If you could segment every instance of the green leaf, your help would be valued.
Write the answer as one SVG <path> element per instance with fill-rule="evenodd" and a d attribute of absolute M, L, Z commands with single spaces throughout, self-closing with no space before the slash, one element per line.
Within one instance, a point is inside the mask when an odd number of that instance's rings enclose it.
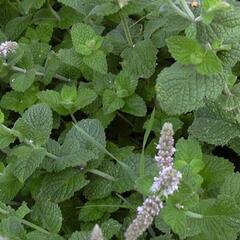
<path fill-rule="evenodd" d="M 123 51 L 121 55 L 123 59 L 122 65 L 123 69 L 137 77 L 144 78 L 149 78 L 155 72 L 156 62 L 157 49 L 156 48 L 153 44 L 151 40 L 147 40 L 141 41 L 136 44 L 133 48 L 128 48 Z"/>
<path fill-rule="evenodd" d="M 74 232 L 71 236 L 69 240 L 89 240 L 90 236 L 90 232 L 82 231 L 80 232 L 76 231 L 78 232 Z"/>
<path fill-rule="evenodd" d="M 113 236 L 118 234 L 121 228 L 121 224 L 117 221 L 111 218 L 109 219 L 103 223 L 102 222 L 101 227 L 103 234 L 103 235 L 106 239 L 110 239 L 114 237 Z"/>
<path fill-rule="evenodd" d="M 137 191 L 145 196 L 148 196 L 150 192 L 151 186 L 152 188 L 153 180 L 154 180 L 153 177 L 155 176 L 149 175 L 144 175 L 144 176 L 137 179 L 135 183 Z"/>
<path fill-rule="evenodd" d="M 226 159 L 214 156 L 206 155 L 204 157 L 205 166 L 201 171 L 200 173 L 204 180 L 203 183 L 203 187 L 206 191 L 211 192 L 216 195 L 219 190 L 219 188 L 223 188 L 223 184 L 226 179 L 230 175 L 234 172 L 234 166 L 231 162 Z"/>
<path fill-rule="evenodd" d="M 37 98 L 36 93 L 37 95 L 37 89 L 35 88 L 31 88 L 24 92 L 25 93 L 19 92 L 11 91 L 2 96 L 0 103 L 2 108 L 10 110 L 21 113 L 27 108 L 30 107 L 36 102 Z"/>
<path fill-rule="evenodd" d="M 138 117 L 144 117 L 146 115 L 147 111 L 146 103 L 144 101 L 139 95 L 135 94 L 133 94 L 133 95 L 125 99 L 125 104 L 121 111 L 131 114 Z"/>
<path fill-rule="evenodd" d="M 197 71 L 201 74 L 204 74 L 209 75 L 221 73 L 223 69 L 221 60 L 219 59 L 213 51 L 208 50 L 208 51 L 205 52 L 202 59 L 202 62 L 196 66 Z"/>
<path fill-rule="evenodd" d="M 54 202 L 58 203 L 63 201 L 72 197 L 76 191 L 78 191 L 88 184 L 88 180 L 85 180 L 84 175 L 77 170 L 75 169 L 68 169 L 61 172 L 55 174 L 47 175 L 43 180 L 39 195 L 39 199 L 45 200 L 49 199 Z"/>
<path fill-rule="evenodd" d="M 40 232 L 36 230 L 36 231 L 31 232 L 27 234 L 27 240 L 64 240 L 64 238 L 58 235 L 54 234 L 48 234 Z"/>
<path fill-rule="evenodd" d="M 0 228 L 0 233 L 1 235 L 10 239 L 16 240 L 25 239 L 26 235 L 26 233 L 23 226 L 22 225 L 20 219 L 14 216 L 9 216 L 11 217 L 6 218 L 1 221 Z"/>
<path fill-rule="evenodd" d="M 64 85 L 62 89 L 61 88 L 61 92 L 60 94 L 63 101 L 68 102 L 74 102 L 72 101 L 76 100 L 77 96 L 77 90 L 75 86 L 73 84 L 72 86 Z"/>
<path fill-rule="evenodd" d="M 40 165 L 45 157 L 46 151 L 44 148 L 35 149 L 31 147 L 24 146 L 20 146 L 12 151 L 10 156 L 11 160 L 10 165 L 12 165 L 13 170 L 13 174 L 18 178 L 21 183 L 25 182 L 27 178 L 29 178 L 35 171 Z"/>
<path fill-rule="evenodd" d="M 220 13 L 216 15 L 211 23 L 212 24 L 206 24 L 202 22 L 198 22 L 197 25 L 197 39 L 199 39 L 204 45 L 207 41 L 211 44 L 216 40 L 223 39 L 231 37 L 238 32 L 238 28 L 240 24 L 240 17 L 239 8 L 236 7 L 231 10 L 227 12 Z"/>
<path fill-rule="evenodd" d="M 51 133 L 53 121 L 52 118 L 52 113 L 50 108 L 45 104 L 38 104 L 34 105 L 25 112 L 24 113 L 21 118 L 17 120 L 13 128 L 21 133 L 21 138 L 30 141 L 34 144 L 39 145 L 44 145 L 47 141 Z"/>
<path fill-rule="evenodd" d="M 48 23 L 41 23 L 43 24 L 39 24 L 36 28 L 36 32 L 38 37 L 40 41 L 48 43 L 51 40 L 53 32 L 53 25 Z M 39 0 L 44 2 L 46 0 Z"/>
<path fill-rule="evenodd" d="M 34 0 L 30 1 L 26 0 L 23 0 L 21 3 L 21 7 L 24 9 L 25 13 L 28 13 L 30 9 L 35 8 L 33 9 L 38 9 L 42 7 L 45 2 L 45 0 Z"/>
<path fill-rule="evenodd" d="M 225 195 L 232 198 L 236 201 L 237 205 L 240 206 L 240 174 L 238 173 L 233 173 L 233 169 L 231 169 L 232 175 L 228 170 L 228 175 L 226 178 L 225 176 L 225 180 L 220 189 L 220 194 Z"/>
<path fill-rule="evenodd" d="M 80 147 L 79 146 L 74 139 L 66 142 L 61 146 L 59 143 L 51 139 L 49 139 L 49 141 L 47 145 L 47 151 L 55 157 L 51 157 L 53 158 L 46 157 L 43 162 L 41 167 L 45 169 L 49 172 L 56 171 L 58 172 L 63 170 L 66 168 L 70 167 L 85 166 L 88 161 L 98 158 L 97 157 L 93 152 Z"/>
<path fill-rule="evenodd" d="M 103 41 L 102 37 L 97 35 L 93 29 L 89 25 L 81 23 L 76 23 L 78 24 L 74 24 L 71 30 L 71 33 L 73 44 L 74 47 L 77 52 L 83 55 L 89 55 L 101 47 Z"/>
<path fill-rule="evenodd" d="M 123 107 L 125 103 L 123 99 L 117 96 L 115 92 L 111 90 L 107 89 L 106 89 L 103 94 L 103 100 L 102 98 L 103 104 L 103 111 L 107 114 L 109 114 L 117 110 L 122 108 Z"/>
<path fill-rule="evenodd" d="M 154 120 L 156 111 L 155 112 L 155 107 L 152 112 L 149 120 L 148 120 L 144 123 L 144 127 L 146 130 L 144 134 L 144 136 L 142 146 L 142 150 L 140 159 L 139 168 L 139 173 L 140 177 L 142 177 L 144 176 L 145 164 L 146 160 L 145 153 L 145 148 L 149 137 L 151 132 L 153 129 Z"/>
<path fill-rule="evenodd" d="M 71 143 L 73 144 L 80 149 L 79 151 L 81 152 L 81 149 L 84 149 L 90 151 L 100 158 L 100 160 L 103 156 L 103 152 L 94 144 L 87 138 L 85 134 L 86 134 L 103 147 L 107 146 L 106 145 L 105 133 L 103 128 L 101 124 L 98 120 L 94 119 L 84 119 L 76 124 L 76 126 L 73 126 L 67 134 L 65 139 L 64 142 L 63 147 L 65 144 L 70 147 Z M 77 129 L 80 128 L 86 133 L 84 134 L 83 134 Z"/>
<path fill-rule="evenodd" d="M 114 191 L 121 193 L 128 191 L 134 188 L 134 184 L 136 179 L 139 172 L 139 155 L 135 155 L 128 151 L 119 159 L 117 164 L 110 161 L 104 161 L 99 169 L 99 170 L 112 176 L 115 178 L 115 181 L 111 181 L 101 178 L 97 178 L 92 180 L 84 189 L 84 194 L 87 199 L 93 200 L 107 197 Z M 153 170 L 149 170 L 150 166 L 149 161 L 146 165 L 146 172 Z M 122 162 L 125 164 L 124 167 L 118 163 Z M 125 165 L 128 167 L 126 171 Z M 119 151 L 125 151 L 120 149 Z M 152 172 L 157 173 L 153 171 Z"/>
<path fill-rule="evenodd" d="M 67 110 L 67 114 L 65 110 L 59 103 L 61 103 L 61 97 L 59 93 L 55 91 L 51 90 L 47 90 L 45 91 L 39 92 L 37 96 L 38 96 L 39 100 L 41 100 L 41 102 L 48 104 L 52 109 L 60 114 L 64 114 L 68 115 L 69 113 Z"/>
<path fill-rule="evenodd" d="M 125 71 L 121 71 L 117 76 L 115 80 L 115 83 L 117 95 L 118 97 L 123 98 L 130 96 L 134 93 L 136 89 L 138 84 L 138 80 L 136 77 L 129 73 Z"/>
<path fill-rule="evenodd" d="M 204 166 L 204 162 L 202 160 L 202 154 L 201 147 L 199 143 L 199 142 L 192 138 L 190 138 L 186 140 L 182 138 L 177 142 L 176 147 L 175 162 L 174 164 L 176 169 L 182 170 L 181 169 L 183 165 L 184 167 L 187 163 L 188 164 L 191 166 L 192 170 L 194 173 L 198 173 Z"/>
<path fill-rule="evenodd" d="M 33 209 L 32 213 L 32 217 L 35 221 L 39 221 L 43 227 L 52 233 L 57 233 L 60 231 L 62 224 L 62 215 L 60 207 L 55 203 L 53 203 L 48 200 L 46 201 L 37 201 L 34 206 Z"/>
<path fill-rule="evenodd" d="M 170 225 L 172 230 L 176 233 L 182 238 L 186 238 L 187 234 L 187 219 L 183 210 L 179 209 L 176 209 L 178 208 L 171 205 L 166 205 L 162 210 L 162 216 L 164 221 L 169 225 Z"/>
<path fill-rule="evenodd" d="M 115 212 L 119 209 L 120 201 L 121 200 L 115 197 L 109 197 L 107 198 L 96 200 L 91 200 L 86 202 L 81 208 L 79 214 L 79 220 L 82 221 L 86 222 L 99 220 L 105 213 L 111 213 Z"/>
<path fill-rule="evenodd" d="M 227 240 L 235 232 L 237 234 L 238 230 L 240 214 L 239 209 L 232 199 L 226 196 L 220 197 L 215 200 L 202 200 L 199 205 L 194 208 L 193 211 L 202 217 L 196 218 L 190 217 L 189 222 L 192 228 L 196 229 L 196 231 L 204 233 L 208 238 L 206 239 L 223 239 Z"/>
<path fill-rule="evenodd" d="M 233 40 L 231 40 L 229 44 L 231 46 L 229 50 L 224 50 L 224 49 L 217 52 L 217 54 L 218 58 L 222 61 L 223 65 L 227 67 L 233 67 L 239 60 L 240 62 L 240 43 Z"/>
<path fill-rule="evenodd" d="M 7 128 L 6 129 L 4 125 L 0 124 L 0 149 L 2 149 L 9 146 L 9 145 L 15 141 L 16 137 L 9 132 L 9 130 Z"/>
<path fill-rule="evenodd" d="M 31 212 L 31 209 L 29 209 L 26 203 L 27 202 L 23 202 L 21 206 L 16 210 L 16 216 L 22 219 Z"/>
<path fill-rule="evenodd" d="M 80 109 L 85 107 L 93 102 L 97 97 L 97 95 L 95 91 L 89 88 L 85 87 L 79 87 L 78 91 L 77 91 L 75 86 L 72 86 L 64 85 L 60 93 L 56 91 L 52 90 L 48 90 L 38 93 L 38 97 L 42 102 L 46 103 L 55 111 L 61 115 L 68 115 L 77 111 Z"/>
<path fill-rule="evenodd" d="M 170 114 L 180 114 L 188 112 L 197 109 L 203 105 L 205 99 L 213 100 L 217 98 L 223 90 L 225 81 L 225 75 L 221 74 L 212 76 L 206 76 L 198 74 L 191 66 L 185 66 L 175 63 L 170 67 L 163 70 L 158 76 L 156 88 L 158 101 L 163 110 Z"/>
<path fill-rule="evenodd" d="M 193 136 L 201 141 L 207 142 L 211 144 L 219 145 L 223 145 L 227 143 L 231 139 L 240 135 L 240 127 L 238 123 L 233 119 L 231 113 L 224 111 L 220 105 L 209 103 L 206 107 L 199 109 L 195 114 L 194 122 L 190 128 L 189 131 Z"/>
<path fill-rule="evenodd" d="M 7 23 L 5 27 L 5 33 L 8 38 L 9 39 L 14 40 L 18 38 L 21 35 L 31 22 L 32 15 L 29 15 L 27 16 L 18 17 L 14 18 Z"/>
<path fill-rule="evenodd" d="M 97 97 L 97 95 L 95 91 L 89 88 L 82 87 L 82 88 L 80 87 L 78 91 L 78 96 L 76 100 L 76 104 L 79 108 L 83 108 L 92 103 Z"/>
<path fill-rule="evenodd" d="M 202 4 L 202 11 L 201 15 L 205 23 L 210 23 L 216 14 L 221 11 L 226 11 L 231 9 L 231 5 L 228 3 L 222 0 L 204 0 Z"/>
<path fill-rule="evenodd" d="M 9 167 L 7 167 L 4 171 L 4 172 L 0 177 L 0 190 L 1 188 L 0 195 L 0 201 L 6 202 L 10 201 L 16 196 L 18 192 L 23 186 L 23 184 L 9 171 Z"/>
<path fill-rule="evenodd" d="M 62 62 L 75 68 L 80 68 L 80 67 L 82 64 L 82 60 L 81 55 L 80 55 L 72 48 L 70 49 L 60 49 L 57 54 L 57 56 Z"/>
<path fill-rule="evenodd" d="M 196 41 L 188 38 L 184 36 L 173 36 L 167 39 L 167 44 L 169 51 L 174 58 L 179 62 L 183 64 L 199 64 L 202 62 L 203 58 L 203 50 L 199 43 Z"/>
<path fill-rule="evenodd" d="M 94 71 L 95 71 L 102 74 L 107 74 L 108 68 L 106 57 L 105 53 L 103 51 L 99 50 L 98 50 L 90 55 L 86 56 L 83 57 L 83 61 L 88 67 Z"/>

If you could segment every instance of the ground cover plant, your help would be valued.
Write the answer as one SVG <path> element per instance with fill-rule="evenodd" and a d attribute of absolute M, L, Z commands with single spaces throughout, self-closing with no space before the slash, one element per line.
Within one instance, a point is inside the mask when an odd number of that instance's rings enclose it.
<path fill-rule="evenodd" d="M 240 6 L 239 1 L 208 0 L 11 0 L 0 0 L 0 240 L 181 240 L 240 240 L 240 87 L 238 78 L 240 74 Z"/>

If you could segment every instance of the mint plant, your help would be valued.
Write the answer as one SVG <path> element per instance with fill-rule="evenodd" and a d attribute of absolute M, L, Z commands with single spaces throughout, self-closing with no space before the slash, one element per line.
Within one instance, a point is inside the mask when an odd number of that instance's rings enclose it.
<path fill-rule="evenodd" d="M 235 0 L 56 0 L 0 0 L 0 218 L 0 239 L 9 240 L 137 240 L 181 240 L 238 240 L 240 235 L 239 169 L 240 109 L 239 67 L 240 55 L 240 4 Z"/>

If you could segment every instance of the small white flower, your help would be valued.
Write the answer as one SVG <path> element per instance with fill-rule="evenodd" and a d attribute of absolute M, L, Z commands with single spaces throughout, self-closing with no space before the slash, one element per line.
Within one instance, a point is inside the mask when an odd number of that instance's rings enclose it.
<path fill-rule="evenodd" d="M 9 53 L 12 53 L 16 51 L 18 44 L 16 42 L 10 41 L 6 41 L 0 44 L 0 55 L 1 55 L 6 58 Z"/>

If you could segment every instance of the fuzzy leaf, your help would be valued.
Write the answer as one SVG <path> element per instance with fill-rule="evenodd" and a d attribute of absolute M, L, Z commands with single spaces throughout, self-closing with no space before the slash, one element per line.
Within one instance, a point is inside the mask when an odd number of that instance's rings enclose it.
<path fill-rule="evenodd" d="M 136 89 L 138 84 L 138 80 L 136 77 L 129 73 L 125 71 L 121 71 L 117 76 L 115 82 L 115 83 L 117 94 L 118 97 L 123 98 L 130 96 L 134 93 Z"/>
<path fill-rule="evenodd" d="M 32 214 L 32 218 L 36 221 L 37 221 L 41 222 L 42 226 L 52 233 L 58 233 L 61 228 L 62 224 L 62 216 L 60 208 L 56 203 L 53 203 L 48 200 L 46 201 L 38 201 L 34 206 Z"/>
<path fill-rule="evenodd" d="M 83 57 L 83 61 L 88 67 L 94 71 L 95 71 L 102 74 L 106 74 L 108 70 L 108 67 L 105 53 L 103 51 L 99 50 L 97 50 L 97 51 L 90 55 L 86 56 Z"/>
<path fill-rule="evenodd" d="M 104 91 L 103 96 L 103 111 L 108 114 L 109 114 L 123 107 L 125 103 L 123 99 L 119 98 L 114 91 L 108 89 Z"/>
<path fill-rule="evenodd" d="M 144 117 L 146 115 L 147 109 L 146 104 L 142 98 L 138 95 L 137 94 L 133 94 L 133 95 L 125 99 L 125 104 L 123 108 L 120 110 L 122 111 L 138 117 Z"/>
<path fill-rule="evenodd" d="M 232 174 L 234 170 L 234 168 L 233 164 L 226 159 L 214 156 L 206 155 L 204 158 L 205 166 L 200 173 L 203 178 L 204 179 L 203 184 L 204 189 L 215 194 L 219 191 L 218 190 L 222 185 L 228 176 Z"/>
<path fill-rule="evenodd" d="M 173 36 L 167 39 L 167 45 L 169 50 L 171 54 L 179 63 L 186 64 L 198 64 L 202 62 L 203 49 L 201 47 L 197 41 L 188 38 L 183 36 Z"/>
<path fill-rule="evenodd" d="M 21 133 L 21 138 L 26 139 L 24 140 L 33 141 L 31 142 L 38 145 L 42 145 L 46 143 L 50 135 L 52 128 L 52 113 L 50 108 L 45 104 L 38 104 L 34 105 L 25 112 L 24 113 L 20 119 L 18 119 L 14 126 L 15 129 Z"/>
<path fill-rule="evenodd" d="M 10 83 L 11 87 L 16 91 L 23 92 L 29 88 L 32 84 L 34 82 L 35 76 L 35 71 L 33 70 L 28 70 L 25 74 L 23 73 L 16 73 L 11 76 Z"/>
<path fill-rule="evenodd" d="M 71 34 L 74 47 L 77 52 L 83 55 L 89 55 L 101 47 L 102 43 L 103 40 L 101 36 L 98 36 L 93 29 L 89 25 L 81 23 L 74 24 L 71 30 Z"/>
<path fill-rule="evenodd" d="M 11 162 L 13 170 L 13 174 L 18 178 L 20 182 L 25 182 L 27 178 L 29 178 L 40 165 L 45 157 L 46 151 L 44 148 L 40 149 L 36 149 L 29 147 L 24 146 L 20 146 L 12 151 L 11 154 Z"/>
<path fill-rule="evenodd" d="M 1 188 L 0 195 L 0 201 L 7 202 L 7 201 L 11 201 L 17 194 L 19 190 L 23 187 L 23 185 L 10 171 L 9 173 L 8 167 L 0 177 L 0 190 Z"/>
<path fill-rule="evenodd" d="M 229 112 L 223 111 L 222 107 L 215 104 L 207 104 L 209 105 L 198 110 L 195 114 L 195 118 L 192 126 L 190 127 L 189 132 L 195 137 L 202 141 L 209 142 L 207 143 L 218 145 L 223 145 L 227 143 L 231 139 L 240 135 L 240 127 L 238 123 L 234 120 Z"/>
<path fill-rule="evenodd" d="M 88 184 L 88 180 L 85 180 L 84 175 L 77 170 L 73 169 L 67 169 L 67 170 L 60 172 L 56 174 L 47 175 L 43 180 L 41 190 L 40 188 L 39 198 L 44 200 L 49 199 L 54 202 L 61 202 L 72 197 L 76 191 L 78 191 Z"/>
<path fill-rule="evenodd" d="M 124 70 L 128 71 L 128 72 L 133 74 L 135 76 L 142 78 L 149 78 L 155 72 L 156 62 L 156 58 L 157 50 L 156 48 L 151 41 L 152 40 L 146 40 L 139 42 L 132 48 L 128 48 L 123 51 L 121 55 L 123 59 L 122 65 Z"/>
<path fill-rule="evenodd" d="M 158 76 L 156 88 L 157 94 L 157 98 L 161 106 L 167 113 L 172 114 L 180 114 L 188 112 L 197 109 L 204 104 L 204 99 L 216 99 L 220 94 L 224 86 L 225 77 L 223 74 L 219 75 L 209 76 L 204 76 L 199 74 L 190 66 L 185 66 L 175 63 L 170 67 L 163 70 Z"/>

